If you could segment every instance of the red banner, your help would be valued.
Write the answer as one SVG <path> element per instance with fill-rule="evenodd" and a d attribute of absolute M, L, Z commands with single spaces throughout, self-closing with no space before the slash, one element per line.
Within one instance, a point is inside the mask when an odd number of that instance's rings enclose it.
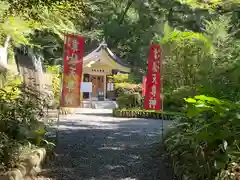
<path fill-rule="evenodd" d="M 161 94 L 161 79 L 160 81 L 161 76 L 160 72 L 161 68 L 161 49 L 159 45 L 151 45 L 149 54 L 148 65 L 148 70 L 146 86 L 145 90 L 146 90 L 145 94 L 144 105 L 144 109 L 151 110 L 161 110 L 161 100 L 160 96 Z"/>
<path fill-rule="evenodd" d="M 146 90 L 146 85 L 147 77 L 145 76 L 143 76 L 142 90 L 142 96 L 145 96 Z"/>
<path fill-rule="evenodd" d="M 64 68 L 63 73 L 64 71 L 63 78 L 62 91 L 60 105 L 62 107 L 79 107 L 80 105 L 80 89 L 82 76 L 84 48 L 84 37 L 70 34 L 66 34 L 64 38 Z"/>

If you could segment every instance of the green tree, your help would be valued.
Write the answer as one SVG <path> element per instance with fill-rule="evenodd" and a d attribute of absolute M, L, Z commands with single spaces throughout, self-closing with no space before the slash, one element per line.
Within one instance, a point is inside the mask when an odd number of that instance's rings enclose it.
<path fill-rule="evenodd" d="M 198 93 L 201 93 L 213 96 L 235 100 L 239 99 L 239 87 L 240 78 L 239 73 L 240 57 L 238 52 L 240 46 L 239 41 L 235 36 L 235 32 L 231 26 L 231 19 L 226 16 L 220 16 L 218 20 L 206 21 L 205 24 L 204 33 L 197 33 L 189 31 L 181 31 L 171 28 L 167 25 L 165 25 L 164 32 L 164 36 L 160 37 L 158 42 L 163 45 L 163 50 L 165 58 L 164 69 L 164 88 L 166 93 L 171 92 L 173 98 L 180 99 L 186 96 L 191 96 Z M 181 89 L 185 87 L 184 93 Z M 176 98 L 173 94 L 177 95 Z M 187 92 L 186 89 L 190 89 Z"/>

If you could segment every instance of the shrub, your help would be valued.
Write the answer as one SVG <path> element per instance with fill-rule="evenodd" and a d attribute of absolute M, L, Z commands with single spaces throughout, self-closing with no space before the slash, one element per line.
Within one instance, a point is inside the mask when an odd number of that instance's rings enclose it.
<path fill-rule="evenodd" d="M 141 93 L 142 89 L 141 90 L 141 86 L 140 84 L 136 84 L 128 83 L 124 82 L 126 83 L 117 83 L 116 86 L 116 93 L 117 97 L 124 96 L 122 95 L 127 95 L 135 93 Z"/>
<path fill-rule="evenodd" d="M 186 105 L 184 99 L 186 97 L 193 97 L 196 93 L 194 88 L 189 86 L 183 86 L 174 90 L 169 93 L 165 93 L 164 102 L 164 110 L 176 112 L 181 112 L 185 111 L 185 107 Z"/>
<path fill-rule="evenodd" d="M 140 107 L 142 106 L 142 102 L 143 100 L 142 96 L 138 93 L 134 93 L 127 95 L 123 95 L 117 98 L 116 101 L 120 109 L 121 108 L 125 108 Z"/>
<path fill-rule="evenodd" d="M 57 107 L 59 105 L 60 95 L 61 78 L 60 67 L 58 66 L 48 66 L 47 68 L 47 72 L 51 74 L 52 76 L 52 81 L 53 93 L 54 99 L 54 103 Z"/>
<path fill-rule="evenodd" d="M 17 141 L 13 139 L 10 139 L 5 133 L 1 132 L 0 133 L 0 139 L 1 137 L 0 144 L 0 160 L 1 164 L 0 167 L 3 168 L 5 167 L 1 167 L 1 165 L 5 166 L 12 167 L 14 166 L 14 162 L 18 160 L 18 154 L 20 154 L 20 152 L 21 144 Z"/>
<path fill-rule="evenodd" d="M 185 115 L 184 114 L 175 112 L 167 112 L 155 111 L 132 108 L 134 109 L 127 109 L 123 108 L 123 109 L 118 108 L 113 110 L 113 116 L 118 117 L 136 118 L 152 118 L 157 119 L 172 120 L 177 119 L 180 115 L 180 117 Z"/>
<path fill-rule="evenodd" d="M 44 123 L 39 121 L 44 117 L 44 109 L 47 105 L 48 99 L 41 98 L 47 96 L 42 96 L 39 92 L 34 89 L 27 88 L 19 86 L 20 82 L 12 81 L 8 79 L 8 80 L 5 84 L 4 88 L 0 89 L 0 112 L 1 110 L 0 119 L 0 134 L 1 138 L 0 151 L 0 162 L 4 165 L 9 167 L 13 167 L 15 165 L 13 163 L 19 154 L 26 145 L 32 144 L 37 146 L 41 146 L 49 143 L 45 139 L 45 127 Z"/>
<path fill-rule="evenodd" d="M 129 78 L 129 74 L 124 74 L 120 73 L 112 76 L 108 76 L 111 77 L 114 81 L 116 83 L 128 82 L 132 82 Z"/>
<path fill-rule="evenodd" d="M 118 104 L 120 108 L 137 107 L 141 107 L 143 103 L 143 98 L 141 95 L 141 85 L 136 84 L 124 83 L 118 83 L 120 84 L 116 84 L 116 91 L 117 99 L 116 97 L 117 104 Z"/>
<path fill-rule="evenodd" d="M 143 103 L 143 98 L 141 95 L 142 89 L 142 85 L 140 84 L 135 84 L 131 77 L 127 74 L 121 74 L 121 73 L 110 77 L 114 80 L 115 84 L 116 99 L 117 103 L 120 108 L 141 107 Z"/>
<path fill-rule="evenodd" d="M 197 97 L 185 99 L 188 103 L 187 112 L 188 118 L 181 118 L 177 125 L 168 132 L 165 143 L 168 151 L 172 158 L 176 173 L 180 177 L 184 179 L 201 180 L 211 180 L 215 178 L 233 162 L 239 163 L 239 159 L 238 157 L 240 153 L 239 147 L 240 143 L 240 139 L 239 135 L 240 129 L 239 118 L 240 120 L 239 112 L 240 104 L 216 99 L 217 98 L 207 97 L 202 95 Z"/>

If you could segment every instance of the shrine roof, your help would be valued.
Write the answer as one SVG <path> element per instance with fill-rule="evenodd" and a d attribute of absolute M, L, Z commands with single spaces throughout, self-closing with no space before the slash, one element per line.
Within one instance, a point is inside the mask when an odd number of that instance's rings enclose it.
<path fill-rule="evenodd" d="M 109 57 L 114 61 L 120 65 L 125 67 L 128 68 L 129 68 L 129 65 L 123 63 L 121 59 L 114 54 L 108 47 L 106 43 L 103 41 L 97 48 L 83 58 L 83 62 L 85 62 L 95 57 L 97 58 L 101 57 L 101 55 L 102 51 L 106 52 Z"/>

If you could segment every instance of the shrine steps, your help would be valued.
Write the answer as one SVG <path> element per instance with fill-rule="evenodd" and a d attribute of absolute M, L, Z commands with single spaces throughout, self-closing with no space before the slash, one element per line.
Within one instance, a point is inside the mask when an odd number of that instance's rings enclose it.
<path fill-rule="evenodd" d="M 87 101 L 83 101 L 83 108 L 87 108 L 98 109 L 113 109 L 118 107 L 117 103 L 114 101 L 107 100 L 103 101 L 92 101 L 92 102 L 88 100 Z"/>

